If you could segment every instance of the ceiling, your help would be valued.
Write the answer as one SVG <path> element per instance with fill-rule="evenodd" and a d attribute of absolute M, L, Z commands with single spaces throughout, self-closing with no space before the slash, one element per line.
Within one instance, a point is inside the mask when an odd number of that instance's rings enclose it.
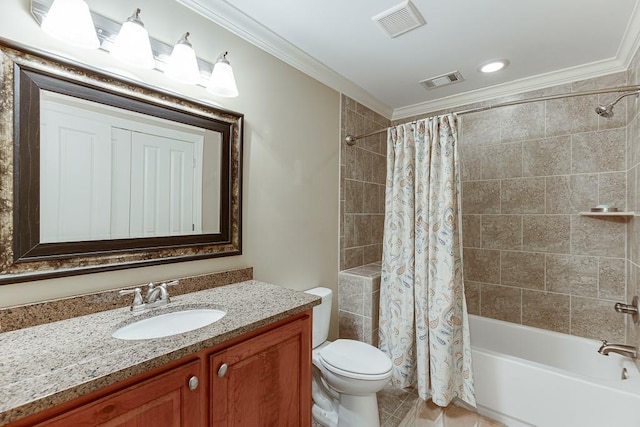
<path fill-rule="evenodd" d="M 636 11 L 638 0 L 412 0 L 426 21 L 426 25 L 392 39 L 383 32 L 371 18 L 399 4 L 403 0 L 332 0 L 314 1 L 288 0 L 263 1 L 247 0 L 177 0 L 304 72 L 386 116 L 394 119 L 516 92 L 535 89 L 624 70 L 638 46 L 640 31 L 640 11 Z M 458 70 L 465 79 L 461 83 L 425 90 L 418 81 Z M 493 74 L 483 74 L 476 70 L 483 61 L 503 57 L 511 62 L 507 68 Z"/>

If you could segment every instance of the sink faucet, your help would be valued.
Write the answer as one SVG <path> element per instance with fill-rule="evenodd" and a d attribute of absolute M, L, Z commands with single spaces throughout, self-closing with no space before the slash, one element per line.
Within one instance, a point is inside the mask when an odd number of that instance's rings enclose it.
<path fill-rule="evenodd" d="M 134 300 L 131 306 L 131 311 L 140 311 L 148 308 L 152 308 L 168 304 L 170 300 L 169 294 L 167 290 L 168 286 L 174 286 L 179 284 L 179 280 L 174 280 L 174 281 L 162 283 L 157 286 L 152 282 L 147 285 L 146 298 L 142 298 L 142 290 L 138 287 L 131 289 L 127 289 L 119 291 L 120 295 L 134 294 Z"/>
<path fill-rule="evenodd" d="M 152 282 L 148 284 L 147 288 L 146 299 L 146 303 L 147 307 L 153 307 L 167 304 L 171 301 L 167 289 L 168 286 L 173 286 L 178 285 L 179 281 L 175 279 L 174 281 L 162 283 L 159 285 L 155 286 Z"/>
<path fill-rule="evenodd" d="M 611 352 L 620 354 L 631 358 L 636 359 L 638 355 L 637 352 L 637 347 L 627 345 L 617 344 L 609 344 L 606 340 L 602 340 L 602 344 L 598 351 L 601 355 L 608 356 Z"/>

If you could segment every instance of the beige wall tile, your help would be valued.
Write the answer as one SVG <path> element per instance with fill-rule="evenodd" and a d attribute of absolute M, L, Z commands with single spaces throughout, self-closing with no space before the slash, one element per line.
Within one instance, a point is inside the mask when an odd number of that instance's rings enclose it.
<path fill-rule="evenodd" d="M 560 176 L 546 177 L 546 210 L 548 214 L 561 214 L 576 213 L 588 210 L 598 204 L 598 174 L 586 174 L 582 175 Z"/>
<path fill-rule="evenodd" d="M 481 248 L 480 233 L 480 223 L 481 215 L 470 215 L 466 214 L 462 216 L 462 235 L 463 247 Z"/>
<path fill-rule="evenodd" d="M 621 315 L 613 310 L 613 302 L 604 300 L 572 296 L 571 299 L 571 334 L 593 339 L 604 339 L 610 342 L 617 342 L 622 343 L 625 338 L 625 318 Z"/>
<path fill-rule="evenodd" d="M 476 282 L 469 281 L 465 281 L 464 285 L 465 289 L 465 297 L 467 308 L 468 313 L 476 315 L 480 315 L 480 283 Z"/>
<path fill-rule="evenodd" d="M 500 283 L 500 252 L 496 250 L 476 249 L 467 248 L 463 250 L 464 272 L 465 280 L 489 283 Z"/>
<path fill-rule="evenodd" d="M 339 310 L 361 315 L 364 315 L 364 278 L 341 272 L 338 276 L 338 308 Z"/>
<path fill-rule="evenodd" d="M 464 214 L 500 214 L 500 181 L 490 180 L 492 181 L 475 181 L 462 183 L 462 208 Z"/>
<path fill-rule="evenodd" d="M 597 297 L 598 293 L 598 258 L 594 257 L 567 255 L 547 254 L 546 259 L 546 290 L 559 293 L 570 294 L 582 296 Z"/>
<path fill-rule="evenodd" d="M 498 124 L 498 112 L 494 110 L 464 115 L 461 119 L 461 132 L 462 146 L 466 147 L 473 145 L 494 144 L 500 142 L 500 127 Z"/>
<path fill-rule="evenodd" d="M 368 245 L 363 247 L 363 264 L 367 264 L 377 262 L 381 262 L 382 258 L 382 243 L 380 240 L 380 244 L 376 244 Z"/>
<path fill-rule="evenodd" d="M 572 134 L 597 130 L 598 124 L 598 117 L 593 110 L 597 104 L 597 94 L 591 96 L 575 97 L 546 101 L 546 136 L 552 136 Z"/>
<path fill-rule="evenodd" d="M 522 143 L 518 142 L 508 143 L 485 146 L 481 148 L 481 163 L 482 179 L 509 178 L 522 177 Z"/>
<path fill-rule="evenodd" d="M 537 291 L 523 290 L 522 301 L 522 323 L 526 325 L 559 332 L 566 333 L 570 333 L 570 297 L 566 295 Z"/>
<path fill-rule="evenodd" d="M 496 285 L 482 284 L 480 285 L 480 311 L 482 316 L 517 323 L 521 323 L 522 289 Z"/>
<path fill-rule="evenodd" d="M 533 102 L 501 108 L 497 110 L 500 116 L 501 138 L 501 142 L 506 142 L 526 140 L 545 137 L 545 107 L 544 102 Z"/>
<path fill-rule="evenodd" d="M 537 176 L 562 175 L 571 173 L 571 136 L 561 136 L 523 142 L 523 176 Z"/>
<path fill-rule="evenodd" d="M 344 249 L 344 265 L 340 268 L 345 269 L 352 268 L 363 264 L 363 247 L 352 247 Z"/>
<path fill-rule="evenodd" d="M 364 334 L 364 316 L 342 311 L 338 311 L 339 325 L 339 338 L 363 341 L 365 337 Z"/>
<path fill-rule="evenodd" d="M 545 255 L 540 253 L 522 252 L 512 252 L 502 251 L 500 267 L 501 269 L 501 284 L 520 288 L 535 289 L 543 290 L 545 285 Z"/>
<path fill-rule="evenodd" d="M 626 219 L 619 217 L 590 217 L 575 215 L 571 215 L 571 228 L 572 232 L 571 241 L 571 253 L 576 254 L 623 258 L 625 255 Z"/>
<path fill-rule="evenodd" d="M 481 244 L 482 248 L 492 249 L 513 250 L 519 250 L 522 246 L 522 218 L 518 215 L 483 215 L 481 219 Z"/>
<path fill-rule="evenodd" d="M 626 294 L 625 265 L 625 258 L 599 258 L 599 290 L 598 297 L 603 299 L 618 300 L 624 301 Z"/>
<path fill-rule="evenodd" d="M 482 178 L 481 171 L 482 162 L 481 155 L 482 152 L 481 147 L 475 146 L 465 146 L 459 148 L 461 155 L 461 178 L 463 181 L 478 180 Z"/>
<path fill-rule="evenodd" d="M 615 129 L 577 134 L 572 136 L 572 173 L 585 173 L 619 171 L 624 171 L 626 164 L 626 149 L 625 147 L 626 135 L 625 129 Z"/>
<path fill-rule="evenodd" d="M 545 213 L 545 177 L 538 178 L 526 178 L 506 179 L 501 181 L 501 191 L 500 195 L 501 209 L 501 213 L 506 214 L 522 214 Z"/>
<path fill-rule="evenodd" d="M 364 182 L 352 180 L 347 178 L 344 182 L 345 196 L 345 213 L 363 213 L 364 188 Z"/>
<path fill-rule="evenodd" d="M 358 212 L 368 213 L 372 214 L 379 213 L 378 210 L 379 203 L 378 202 L 379 190 L 379 185 L 370 183 L 363 183 L 363 204 L 361 210 Z"/>
<path fill-rule="evenodd" d="M 371 243 L 371 215 L 359 214 L 354 216 L 355 242 L 354 246 L 363 246 Z"/>
<path fill-rule="evenodd" d="M 523 250 L 527 251 L 561 253 L 569 253 L 570 247 L 570 220 L 569 215 L 523 215 Z"/>
<path fill-rule="evenodd" d="M 598 190 L 599 204 L 606 204 L 617 207 L 621 210 L 623 210 L 626 204 L 625 198 L 626 198 L 626 172 L 615 172 L 613 173 L 603 173 L 599 174 L 599 183 Z"/>

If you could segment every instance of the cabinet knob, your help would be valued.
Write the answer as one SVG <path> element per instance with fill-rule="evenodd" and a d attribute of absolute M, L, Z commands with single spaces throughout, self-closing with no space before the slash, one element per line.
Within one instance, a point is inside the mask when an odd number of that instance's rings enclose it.
<path fill-rule="evenodd" d="M 218 371 L 218 377 L 222 378 L 223 377 L 224 377 L 227 371 L 228 367 L 229 366 L 225 363 L 223 363 L 220 367 Z"/>
<path fill-rule="evenodd" d="M 199 381 L 197 377 L 195 376 L 193 376 L 189 379 L 188 384 L 189 389 L 193 391 L 197 389 L 199 385 Z"/>

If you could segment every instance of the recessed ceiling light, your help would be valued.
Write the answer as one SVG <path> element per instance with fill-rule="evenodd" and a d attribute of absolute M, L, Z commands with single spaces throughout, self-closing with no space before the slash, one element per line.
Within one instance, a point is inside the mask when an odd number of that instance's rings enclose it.
<path fill-rule="evenodd" d="M 496 60 L 487 61 L 481 64 L 478 68 L 479 71 L 485 73 L 492 73 L 500 70 L 506 67 L 509 63 L 509 61 L 504 59 Z"/>

